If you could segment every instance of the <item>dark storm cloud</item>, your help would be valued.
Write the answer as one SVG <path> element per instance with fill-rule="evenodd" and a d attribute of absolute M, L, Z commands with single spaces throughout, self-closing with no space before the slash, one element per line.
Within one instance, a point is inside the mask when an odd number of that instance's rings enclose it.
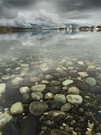
<path fill-rule="evenodd" d="M 17 16 L 17 12 L 13 7 L 11 4 L 8 4 L 2 1 L 0 1 L 0 18 L 6 18 L 11 19 L 16 17 Z"/>
<path fill-rule="evenodd" d="M 13 5 L 14 6 L 23 6 L 21 7 L 25 6 L 28 6 L 33 4 L 37 1 L 35 0 L 3 0 L 7 3 L 9 3 Z"/>
<path fill-rule="evenodd" d="M 84 10 L 88 9 L 97 8 L 101 7 L 101 0 L 56 0 L 54 1 L 60 5 L 58 6 L 62 6 L 62 8 L 64 8 L 68 10 Z"/>
<path fill-rule="evenodd" d="M 75 9 L 79 10 L 91 8 L 97 8 L 101 6 L 101 0 L 51 0 L 52 4 L 53 2 L 54 4 L 58 9 L 58 7 L 67 9 L 68 10 L 75 10 Z M 16 7 L 16 6 L 19 7 L 17 6 L 22 7 L 20 6 L 25 7 L 23 6 L 27 7 L 25 6 L 31 6 L 35 4 L 36 2 L 38 4 L 40 2 L 50 2 L 50 0 L 3 0 L 4 3 L 7 3 L 12 5 Z"/>
<path fill-rule="evenodd" d="M 58 10 L 59 12 L 59 13 L 63 11 L 67 12 L 72 11 L 78 10 L 76 11 L 82 10 L 80 11 L 84 10 L 97 8 L 101 7 L 101 0 L 0 0 L 0 16 L 1 20 L 3 18 L 8 18 L 10 19 L 15 18 L 17 17 L 17 13 L 24 9 L 24 10 L 28 11 L 26 10 L 31 10 L 32 12 L 35 8 L 36 4 L 38 5 L 38 3 L 43 2 L 48 2 L 53 3 L 54 7 L 54 9 L 60 9 Z M 41 8 L 49 10 L 44 4 L 43 8 L 41 5 L 37 8 L 41 9 Z"/>

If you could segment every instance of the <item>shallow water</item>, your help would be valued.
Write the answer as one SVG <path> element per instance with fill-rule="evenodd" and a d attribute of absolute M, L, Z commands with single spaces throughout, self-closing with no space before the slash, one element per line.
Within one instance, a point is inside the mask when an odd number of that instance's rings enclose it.
<path fill-rule="evenodd" d="M 62 82 L 68 78 L 74 80 L 74 87 L 78 81 L 85 81 L 87 77 L 81 77 L 77 72 L 84 72 L 88 73 L 88 77 L 92 77 L 92 78 L 96 79 L 96 85 L 92 86 L 90 90 L 83 91 L 80 88 L 80 94 L 84 100 L 84 104 L 79 106 L 83 108 L 85 104 L 90 103 L 94 105 L 90 106 L 87 106 L 86 112 L 90 110 L 94 114 L 92 115 L 97 115 L 98 112 L 101 111 L 101 105 L 100 107 L 101 99 L 100 93 L 101 85 L 101 33 L 97 32 L 85 32 L 73 31 L 69 32 L 63 31 L 38 31 L 34 32 L 26 32 L 28 33 L 23 32 L 6 34 L 1 34 L 0 37 L 0 83 L 6 83 L 6 90 L 2 95 L 1 93 L 0 105 L 5 108 L 10 108 L 12 104 L 18 101 L 24 103 L 26 102 L 22 97 L 18 89 L 23 86 L 28 86 L 29 88 L 36 83 L 29 80 L 33 77 L 39 77 L 42 79 L 37 83 L 39 83 L 43 80 L 47 80 L 51 83 L 51 80 L 56 80 Z M 99 125 L 99 130 L 97 130 L 97 124 L 94 123 L 94 121 L 87 116 L 94 124 L 93 134 L 101 132 L 101 128 Z M 17 84 L 11 83 L 17 76 L 23 79 Z M 68 75 L 65 75 L 56 70 L 60 68 Z M 61 91 L 58 93 L 65 93 L 61 85 Z M 96 118 L 98 121 L 100 126 L 101 118 Z M 54 78 L 47 78 L 46 75 L 50 75 Z M 70 70 L 75 70 L 73 71 L 77 73 L 71 73 Z M 99 87 L 98 92 L 95 87 Z M 92 73 L 86 69 L 92 70 Z M 47 90 L 44 94 L 48 93 L 48 88 Z M 84 96 L 88 96 L 89 100 Z M 74 112 L 72 111 L 69 113 L 71 114 Z M 87 128 L 87 123 L 85 127 Z M 55 94 L 58 94 L 54 92 L 52 91 Z M 32 101 L 28 101 L 29 103 Z"/>

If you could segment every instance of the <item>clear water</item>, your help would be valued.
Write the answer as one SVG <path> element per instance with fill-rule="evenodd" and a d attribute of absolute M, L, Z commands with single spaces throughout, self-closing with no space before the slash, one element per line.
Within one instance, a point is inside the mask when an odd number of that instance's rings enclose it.
<path fill-rule="evenodd" d="M 22 86 L 27 86 L 31 87 L 34 83 L 30 83 L 30 78 L 35 77 L 37 76 L 42 78 L 42 80 L 45 80 L 45 75 L 49 74 L 55 76 L 53 75 L 57 72 L 55 68 L 61 67 L 63 70 L 67 72 L 66 69 L 73 67 L 73 69 L 78 69 L 79 65 L 78 62 L 82 61 L 84 64 L 88 62 L 90 65 L 94 65 L 97 72 L 96 76 L 93 76 L 93 78 L 100 78 L 98 79 L 97 80 L 97 85 L 101 88 L 101 55 L 101 33 L 99 32 L 85 32 L 73 31 L 69 32 L 63 31 L 38 31 L 34 32 L 21 32 L 17 33 L 1 34 L 0 37 L 0 82 L 2 83 L 6 83 L 7 87 L 6 91 L 1 98 L 0 102 L 3 107 L 9 107 L 14 103 L 18 101 L 22 101 L 21 97 L 19 97 L 19 88 Z M 88 102 L 94 103 L 95 99 L 97 100 L 96 104 L 97 111 L 96 109 L 94 113 L 93 111 L 94 114 L 99 113 L 97 112 L 101 110 L 100 102 L 101 104 L 100 98 L 101 98 L 100 94 L 95 94 L 96 92 L 94 93 L 95 97 L 91 96 L 89 97 L 93 99 Z M 16 86 L 12 85 L 11 81 L 16 77 L 20 77 L 23 78 L 23 82 Z M 87 92 L 81 93 L 82 96 L 88 96 L 90 92 L 85 91 Z M 63 77 L 63 79 L 60 75 L 60 80 L 64 80 L 69 77 Z M 82 65 L 80 70 L 86 72 L 86 68 L 84 70 Z M 78 80 L 78 78 L 74 78 L 74 80 Z M 4 76 L 8 76 L 8 80 L 6 77 Z M 26 65 L 21 65 L 23 64 L 28 64 Z M 85 78 L 81 79 L 84 80 Z M 94 111 L 92 108 L 91 111 L 93 110 Z"/>

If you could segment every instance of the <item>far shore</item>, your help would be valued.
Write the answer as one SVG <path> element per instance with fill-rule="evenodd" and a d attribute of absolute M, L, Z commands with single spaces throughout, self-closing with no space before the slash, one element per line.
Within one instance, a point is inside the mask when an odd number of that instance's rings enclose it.
<path fill-rule="evenodd" d="M 77 31 L 75 30 L 84 31 L 94 31 L 95 30 L 99 32 L 100 31 L 101 33 L 101 26 L 93 27 L 95 26 L 83 26 L 79 27 L 75 28 L 77 27 L 73 28 L 60 28 L 62 27 L 58 28 L 43 28 L 45 29 L 39 28 L 24 28 L 14 27 L 4 26 L 0 26 L 0 34 L 12 33 L 17 32 L 23 32 L 27 31 L 25 32 L 31 31 L 44 30 L 54 30 L 65 31 L 63 30 L 68 31 L 68 30 Z"/>

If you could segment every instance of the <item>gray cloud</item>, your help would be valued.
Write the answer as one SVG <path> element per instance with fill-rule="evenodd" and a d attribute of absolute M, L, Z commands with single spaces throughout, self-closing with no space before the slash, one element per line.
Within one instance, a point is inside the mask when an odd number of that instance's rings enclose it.
<path fill-rule="evenodd" d="M 2 1 L 0 1 L 0 18 L 5 18 L 12 19 L 17 17 L 17 10 L 15 10 L 15 9 L 12 5 Z"/>
<path fill-rule="evenodd" d="M 9 3 L 13 5 L 14 6 L 18 6 L 16 7 L 21 6 L 19 7 L 23 6 L 22 7 L 31 5 L 35 3 L 37 1 L 35 0 L 3 0 L 7 3 Z"/>
<path fill-rule="evenodd" d="M 55 0 L 55 1 L 57 4 L 58 5 L 63 8 L 64 8 L 69 11 L 74 10 L 84 10 L 88 9 L 97 8 L 101 7 L 101 0 Z"/>
<path fill-rule="evenodd" d="M 43 16 L 39 14 L 39 16 L 37 15 L 39 17 L 33 18 L 35 17 L 35 10 L 39 11 L 40 9 L 44 9 L 49 12 L 51 13 L 50 10 L 53 12 L 54 10 L 56 14 L 60 16 L 62 13 L 66 13 L 64 14 L 64 18 L 69 19 L 79 20 L 84 18 L 89 19 L 91 18 L 92 14 L 89 14 L 94 10 L 92 9 L 96 9 L 96 10 L 101 7 L 101 0 L 50 0 L 52 1 L 48 0 L 0 0 L 0 21 L 5 18 L 15 21 L 13 19 L 17 18 L 16 22 L 18 23 L 20 21 L 24 22 L 25 25 L 27 19 L 29 21 L 33 19 L 33 21 L 37 20 L 37 18 L 41 18 L 46 14 L 44 13 L 43 13 L 44 15 Z M 53 14 L 50 18 L 48 14 L 45 18 L 47 21 L 47 17 L 49 20 L 53 19 Z M 33 16 L 29 16 L 31 15 L 27 14 L 27 11 L 29 14 L 29 10 L 31 14 L 32 13 Z M 40 19 L 38 21 L 39 24 L 39 21 L 41 25 L 42 20 L 41 22 Z M 22 13 L 23 15 L 20 14 L 20 18 L 19 15 L 19 13 Z M 88 11 L 89 8 L 92 11 Z M 22 11 L 26 11 L 26 13 L 24 12 Z M 3 23 L 5 24 L 5 20 Z M 55 20 L 57 19 L 55 18 L 54 18 Z M 87 11 L 86 13 L 84 12 Z M 97 11 L 96 14 L 98 13 Z M 60 19 L 61 21 L 61 16 Z M 11 23 L 13 23 L 12 21 Z M 76 12 L 77 11 L 79 12 Z"/>
<path fill-rule="evenodd" d="M 68 10 L 81 9 L 92 8 L 96 7 L 100 7 L 101 5 L 101 0 L 51 0 L 51 2 L 53 2 L 57 7 L 60 6 L 64 7 Z M 42 2 L 43 1 L 47 1 L 45 2 L 49 1 L 50 3 L 50 0 L 4 0 L 4 2 L 9 3 L 15 6 L 26 6 L 30 5 L 35 4 L 35 1 L 37 3 L 41 1 Z"/>

